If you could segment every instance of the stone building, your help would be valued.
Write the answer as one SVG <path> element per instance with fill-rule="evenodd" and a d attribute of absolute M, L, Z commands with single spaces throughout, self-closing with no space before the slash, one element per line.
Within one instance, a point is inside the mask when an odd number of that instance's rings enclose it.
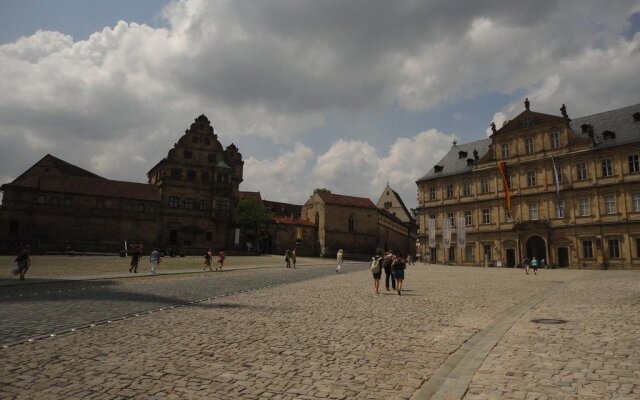
<path fill-rule="evenodd" d="M 408 255 L 415 247 L 415 235 L 410 225 L 405 223 L 389 212 L 379 208 L 370 200 L 366 198 L 334 194 L 326 190 L 316 190 L 302 208 L 302 218 L 314 222 L 317 229 L 317 238 L 320 255 L 331 257 L 335 255 L 340 248 L 344 249 L 348 259 L 369 259 L 379 249 L 385 250 L 392 249 Z"/>
<path fill-rule="evenodd" d="M 233 244 L 232 221 L 243 171 L 242 157 L 233 143 L 224 150 L 208 119 L 201 114 L 162 160 L 148 172 L 148 184 L 109 180 L 49 155 L 39 161 L 12 182 L 2 185 L 3 201 L 0 210 L 0 250 L 13 252 L 16 247 L 29 242 L 38 252 L 64 250 L 113 252 L 122 250 L 125 241 L 145 244 L 147 246 L 178 247 L 187 253 L 199 253 L 206 248 L 230 248 Z"/>
<path fill-rule="evenodd" d="M 415 223 L 414 219 L 402 200 L 399 194 L 390 187 L 388 182 L 380 197 L 376 205 L 379 209 L 383 209 L 395 216 L 403 222 L 408 223 Z"/>
<path fill-rule="evenodd" d="M 493 265 L 514 266 L 525 257 L 536 257 L 561 267 L 580 268 L 627 268 L 640 266 L 640 104 L 570 120 L 563 104 L 560 116 L 538 113 L 530 110 L 530 103 L 525 101 L 525 110 L 498 130 L 493 125 L 490 138 L 459 145 L 455 143 L 446 156 L 417 181 L 418 191 L 421 253 L 429 255 L 433 262 L 475 265 Z M 464 219 L 466 242 L 464 248 L 457 248 L 456 220 L 459 216 Z M 443 223 L 446 218 L 451 222 L 451 248 L 443 249 Z M 427 220 L 435 219 L 436 248 L 428 247 Z"/>

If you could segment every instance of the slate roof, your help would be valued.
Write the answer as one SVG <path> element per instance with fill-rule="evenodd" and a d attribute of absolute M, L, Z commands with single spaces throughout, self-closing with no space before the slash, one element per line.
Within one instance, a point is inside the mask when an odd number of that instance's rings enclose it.
<path fill-rule="evenodd" d="M 433 168 L 418 180 L 417 182 L 425 180 L 464 173 L 472 170 L 473 165 L 468 165 L 467 159 L 474 159 L 473 151 L 477 149 L 479 160 L 488 152 L 491 141 L 490 137 L 476 141 L 468 143 L 454 145 L 449 151 Z M 460 158 L 459 153 L 461 150 L 467 153 L 466 157 Z M 442 170 L 436 173 L 436 166 L 441 166 Z"/>
<path fill-rule="evenodd" d="M 323 201 L 327 204 L 332 204 L 336 205 L 356 207 L 377 209 L 376 205 L 369 199 L 365 198 L 350 196 L 336 194 L 323 192 L 319 192 L 318 194 Z"/>
<path fill-rule="evenodd" d="M 582 125 L 591 125 L 593 129 L 596 146 L 600 148 L 615 146 L 628 143 L 636 142 L 640 142 L 640 121 L 635 122 L 633 114 L 640 113 L 640 103 L 609 111 L 578 118 L 570 122 L 570 126 L 573 131 L 584 138 L 590 139 L 589 134 L 583 131 Z M 608 131 L 615 133 L 615 138 L 605 138 L 602 133 Z"/>

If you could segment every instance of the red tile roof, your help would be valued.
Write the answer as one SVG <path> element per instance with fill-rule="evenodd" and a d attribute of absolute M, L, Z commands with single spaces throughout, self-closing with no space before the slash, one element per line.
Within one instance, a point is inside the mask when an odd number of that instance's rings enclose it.
<path fill-rule="evenodd" d="M 350 196 L 336 194 L 323 192 L 319 192 L 318 194 L 323 201 L 327 204 L 331 204 L 338 205 L 356 207 L 377 209 L 376 205 L 369 199 L 365 198 Z"/>

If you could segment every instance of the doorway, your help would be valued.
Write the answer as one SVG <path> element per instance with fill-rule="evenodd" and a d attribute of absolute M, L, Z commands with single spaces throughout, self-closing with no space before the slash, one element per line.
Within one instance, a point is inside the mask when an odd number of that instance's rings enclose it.
<path fill-rule="evenodd" d="M 516 263 L 516 260 L 515 249 L 506 249 L 506 261 L 507 267 L 511 268 L 515 267 Z"/>
<path fill-rule="evenodd" d="M 546 253 L 546 245 L 543 239 L 539 236 L 532 236 L 527 240 L 526 245 L 526 253 L 528 258 L 531 259 L 535 257 L 539 260 L 543 259 L 548 260 Z"/>
<path fill-rule="evenodd" d="M 566 247 L 558 247 L 557 251 L 558 255 L 558 267 L 561 268 L 565 268 L 569 267 L 569 257 L 568 248 Z"/>
<path fill-rule="evenodd" d="M 435 264 L 436 262 L 437 264 L 437 248 L 431 248 L 430 258 L 431 256 L 430 262 Z"/>

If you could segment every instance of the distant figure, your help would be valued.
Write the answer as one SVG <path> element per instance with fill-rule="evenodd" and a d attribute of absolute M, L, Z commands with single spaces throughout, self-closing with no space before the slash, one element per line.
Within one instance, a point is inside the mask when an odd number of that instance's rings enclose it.
<path fill-rule="evenodd" d="M 413 260 L 411 255 L 407 255 L 407 265 L 412 265 L 412 260 Z"/>
<path fill-rule="evenodd" d="M 561 108 L 560 109 L 562 116 L 566 119 L 570 118 L 568 116 L 568 115 L 566 107 L 567 106 L 563 103 Z"/>
<path fill-rule="evenodd" d="M 530 110 L 530 103 L 528 99 L 529 98 L 525 98 L 525 99 L 524 103 L 525 107 L 526 110 Z"/>
<path fill-rule="evenodd" d="M 537 276 L 538 265 L 538 261 L 535 256 L 534 256 L 531 261 L 531 266 L 533 270 L 535 276 L 536 274 Z"/>
<path fill-rule="evenodd" d="M 344 254 L 343 249 L 340 249 L 337 254 L 337 266 L 336 271 L 337 273 L 341 273 L 342 266 L 343 262 L 343 258 Z"/>
<path fill-rule="evenodd" d="M 129 272 L 132 273 L 137 273 L 138 264 L 141 256 L 141 250 L 139 246 L 134 246 L 134 249 L 131 256 L 131 262 Z"/>
<path fill-rule="evenodd" d="M 13 271 L 15 275 L 19 275 L 19 280 L 25 280 L 26 271 L 27 272 L 31 265 L 30 254 L 32 248 L 28 245 L 23 248 L 23 250 L 16 256 L 15 263 L 17 264 L 17 268 Z"/>
<path fill-rule="evenodd" d="M 156 249 L 155 249 L 151 252 L 150 257 L 150 262 L 151 272 L 152 274 L 156 274 L 158 266 L 161 261 L 160 252 Z"/>
<path fill-rule="evenodd" d="M 523 260 L 523 264 L 525 269 L 525 272 L 528 276 L 529 272 L 529 269 L 531 262 L 529 258 L 527 257 L 526 256 Z"/>
<path fill-rule="evenodd" d="M 545 269 L 547 269 L 547 266 L 546 261 L 543 257 L 540 263 L 541 267 Z"/>
<path fill-rule="evenodd" d="M 295 268 L 296 268 L 296 259 L 297 255 L 296 252 L 296 248 L 294 247 L 291 253 L 291 259 L 292 267 Z"/>
<path fill-rule="evenodd" d="M 377 257 L 373 257 L 370 266 L 370 270 L 372 273 L 374 281 L 374 290 L 375 294 L 379 294 L 379 287 L 382 271 L 382 265 L 381 267 L 383 256 L 381 251 L 375 256 Z"/>
<path fill-rule="evenodd" d="M 291 268 L 291 254 L 289 249 L 286 249 L 285 254 L 285 260 L 286 268 Z"/>
<path fill-rule="evenodd" d="M 205 270 L 209 269 L 209 271 L 212 271 L 211 261 L 213 256 L 212 251 L 212 249 L 208 249 L 205 254 L 204 257 L 204 265 L 203 270 Z"/>
<path fill-rule="evenodd" d="M 217 262 L 218 264 L 216 270 L 222 271 L 223 266 L 225 258 L 225 255 L 224 250 L 221 250 L 218 255 L 218 259 Z"/>

